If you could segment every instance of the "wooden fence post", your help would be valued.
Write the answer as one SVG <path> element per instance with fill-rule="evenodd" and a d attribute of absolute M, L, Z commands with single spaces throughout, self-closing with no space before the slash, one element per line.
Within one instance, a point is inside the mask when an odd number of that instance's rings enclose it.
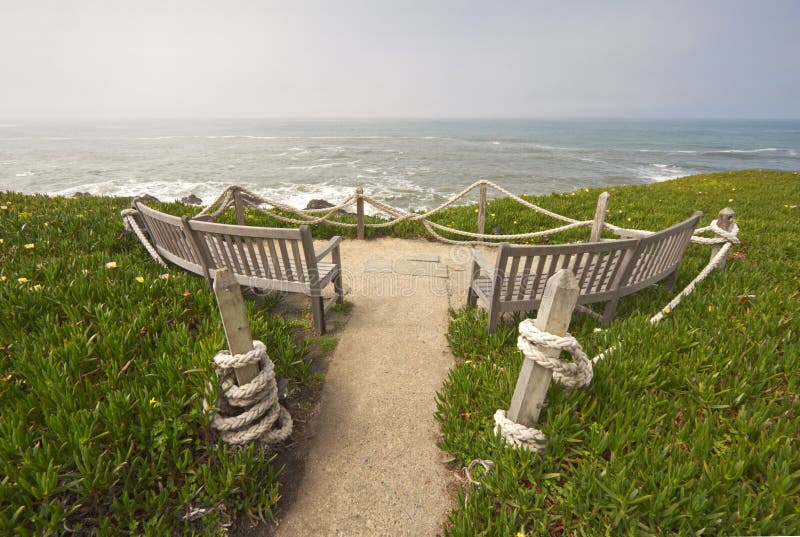
<path fill-rule="evenodd" d="M 609 199 L 609 192 L 603 192 L 599 196 L 594 219 L 591 231 L 589 242 L 596 242 L 600 240 L 603 229 L 604 222 Z"/>
<path fill-rule="evenodd" d="M 576 278 L 569 269 L 561 269 L 548 279 L 538 313 L 533 325 L 541 330 L 562 337 L 567 331 L 579 294 L 579 288 Z M 507 415 L 511 421 L 530 427 L 537 422 L 552 376 L 552 370 L 543 367 L 525 357 Z M 549 357 L 557 357 L 560 353 L 559 349 L 546 348 L 541 351 Z"/>
<path fill-rule="evenodd" d="M 245 225 L 245 215 L 243 201 L 241 197 L 241 192 L 236 188 L 233 193 L 234 199 L 235 213 L 236 221 L 237 225 Z"/>
<path fill-rule="evenodd" d="M 733 220 L 735 216 L 733 209 L 726 207 L 719 212 L 716 222 L 720 228 L 726 231 L 731 231 L 733 224 Z M 711 258 L 713 258 L 719 251 L 722 247 L 722 244 L 712 246 Z M 726 259 L 722 259 L 719 266 L 719 270 L 725 270 Z"/>
<path fill-rule="evenodd" d="M 242 295 L 239 284 L 228 268 L 217 269 L 213 286 L 228 344 L 229 350 L 232 355 L 243 354 L 253 350 L 252 336 Z M 259 364 L 252 364 L 234 369 L 237 382 L 240 386 L 249 382 L 259 373 Z"/>
<path fill-rule="evenodd" d="M 481 234 L 485 234 L 485 222 L 487 199 L 487 188 L 486 184 L 481 184 L 479 191 L 479 208 L 478 216 L 477 233 Z"/>
<path fill-rule="evenodd" d="M 357 220 L 357 239 L 362 241 L 365 237 L 364 212 L 363 187 L 357 187 L 356 192 L 357 200 L 356 198 Z"/>

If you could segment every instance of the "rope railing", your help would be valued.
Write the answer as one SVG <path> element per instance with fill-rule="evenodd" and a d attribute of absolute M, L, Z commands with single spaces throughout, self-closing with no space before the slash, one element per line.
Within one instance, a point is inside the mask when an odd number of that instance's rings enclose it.
<path fill-rule="evenodd" d="M 550 236 L 554 234 L 575 229 L 595 226 L 622 236 L 641 237 L 652 235 L 654 231 L 621 227 L 605 222 L 602 216 L 600 221 L 590 220 L 579 220 L 550 211 L 523 198 L 488 180 L 479 180 L 432 209 L 418 213 L 404 211 L 366 194 L 360 188 L 336 205 L 317 209 L 299 209 L 282 202 L 263 197 L 237 185 L 229 186 L 208 206 L 195 217 L 215 220 L 227 210 L 236 206 L 238 196 L 243 206 L 256 210 L 285 223 L 296 225 L 313 225 L 322 223 L 343 228 L 357 229 L 359 238 L 363 238 L 365 229 L 385 229 L 403 222 L 420 222 L 431 236 L 441 242 L 460 245 L 480 245 L 497 246 L 500 241 L 514 241 Z M 454 228 L 429 219 L 457 204 L 477 188 L 482 190 L 479 210 L 481 217 L 485 212 L 486 188 L 491 188 L 526 208 L 564 223 L 556 227 L 531 232 L 507 234 L 485 233 L 479 216 L 479 231 L 473 232 Z M 719 224 L 724 214 L 707 226 L 696 229 L 691 239 L 692 243 L 714 246 L 714 254 L 726 243 L 738 244 L 731 212 L 728 218 L 728 225 L 724 227 Z M 365 222 L 363 212 L 364 204 L 368 204 L 376 210 L 389 216 L 384 222 Z M 357 209 L 355 223 L 333 218 L 354 205 Z M 708 232 L 715 233 L 715 237 L 702 236 Z M 461 238 L 449 238 L 443 234 L 448 234 Z"/>
<path fill-rule="evenodd" d="M 243 206 L 254 209 L 283 222 L 298 225 L 311 225 L 323 223 L 344 228 L 357 228 L 361 237 L 364 229 L 379 229 L 391 227 L 403 222 L 421 222 L 431 236 L 441 241 L 456 244 L 475 244 L 494 245 L 499 240 L 520 240 L 545 236 L 572 229 L 592 226 L 592 220 L 577 220 L 548 210 L 530 202 L 487 180 L 482 180 L 474 183 L 434 208 L 420 213 L 409 212 L 392 206 L 371 196 L 364 194 L 360 188 L 336 205 L 319 209 L 298 209 L 282 202 L 260 196 L 238 185 L 231 185 L 195 217 L 215 220 L 230 208 L 235 207 L 237 194 Z M 565 223 L 564 225 L 549 229 L 532 232 L 512 234 L 489 234 L 480 229 L 476 232 L 462 230 L 431 221 L 430 218 L 457 204 L 474 190 L 490 187 L 499 193 L 531 210 Z M 388 215 L 389 219 L 383 222 L 364 222 L 362 209 L 357 212 L 357 223 L 345 222 L 333 217 L 354 206 L 361 208 L 366 203 L 377 211 Z M 444 237 L 441 232 L 467 238 L 468 240 L 451 239 Z"/>

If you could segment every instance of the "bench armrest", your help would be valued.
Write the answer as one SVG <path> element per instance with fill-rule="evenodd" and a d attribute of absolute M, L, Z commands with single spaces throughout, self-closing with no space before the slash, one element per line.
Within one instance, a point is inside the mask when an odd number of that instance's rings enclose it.
<path fill-rule="evenodd" d="M 494 264 L 485 259 L 481 253 L 476 250 L 472 250 L 472 256 L 473 262 L 479 266 L 483 271 L 490 275 L 494 273 L 495 268 Z"/>
<path fill-rule="evenodd" d="M 627 238 L 633 238 L 637 239 L 646 237 L 655 234 L 649 231 L 634 230 L 622 228 L 617 228 L 613 230 L 614 234 L 620 237 Z"/>
<path fill-rule="evenodd" d="M 333 250 L 338 249 L 342 239 L 341 236 L 333 236 L 329 241 L 324 247 L 324 248 L 317 253 L 315 257 L 318 262 L 331 253 Z"/>

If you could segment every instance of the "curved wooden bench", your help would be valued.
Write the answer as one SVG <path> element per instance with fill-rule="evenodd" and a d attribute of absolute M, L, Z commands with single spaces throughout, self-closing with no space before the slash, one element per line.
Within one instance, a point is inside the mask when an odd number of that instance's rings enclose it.
<path fill-rule="evenodd" d="M 240 285 L 264 291 L 299 293 L 309 296 L 311 300 L 313 321 L 317 333 L 325 334 L 325 314 L 334 304 L 343 302 L 340 250 L 341 237 L 333 237 L 319 252 L 315 252 L 313 241 L 309 227 L 304 225 L 296 229 L 269 228 L 223 224 L 170 215 L 157 211 L 134 199 L 134 207 L 138 212 L 157 252 L 165 259 L 191 272 L 204 276 L 210 284 L 219 269 L 225 267 L 231 271 Z M 334 297 L 324 300 L 323 289 L 331 284 L 334 288 Z"/>
<path fill-rule="evenodd" d="M 473 251 L 472 275 L 467 300 L 474 307 L 479 297 L 486 304 L 489 312 L 487 329 L 490 333 L 495 331 L 500 314 L 509 311 L 527 311 L 539 308 L 547 279 L 560 269 L 567 268 L 575 274 L 580 288 L 578 305 L 606 302 L 601 320 L 604 324 L 613 320 L 619 299 L 665 279 L 670 287 L 674 286 L 681 260 L 703 213 L 695 212 L 692 217 L 676 225 L 646 237 L 576 244 L 532 246 L 501 244 L 494 265 L 484 259 L 477 251 Z"/>

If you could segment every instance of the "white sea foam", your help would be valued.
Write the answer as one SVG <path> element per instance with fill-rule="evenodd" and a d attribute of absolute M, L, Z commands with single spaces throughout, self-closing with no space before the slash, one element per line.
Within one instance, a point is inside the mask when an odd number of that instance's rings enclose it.
<path fill-rule="evenodd" d="M 660 182 L 688 175 L 690 173 L 679 167 L 668 164 L 653 163 L 647 166 L 641 166 L 633 170 L 638 177 L 654 182 Z"/>
<path fill-rule="evenodd" d="M 28 172 L 24 172 L 15 174 L 16 177 L 27 177 L 34 176 L 35 174 L 35 173 L 31 171 L 26 171 Z"/>
<path fill-rule="evenodd" d="M 321 168 L 328 168 L 345 164 L 344 162 L 332 162 L 328 163 L 303 166 L 289 166 L 284 169 L 288 170 L 302 170 L 306 171 Z"/>

